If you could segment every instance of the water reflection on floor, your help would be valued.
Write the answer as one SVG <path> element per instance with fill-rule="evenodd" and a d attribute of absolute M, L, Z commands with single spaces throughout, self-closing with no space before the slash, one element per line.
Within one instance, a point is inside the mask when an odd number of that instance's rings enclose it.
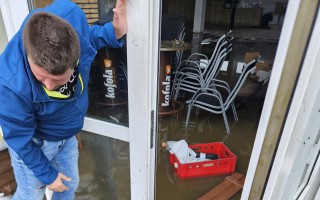
<path fill-rule="evenodd" d="M 86 132 L 80 133 L 83 144 L 83 148 L 79 152 L 79 163 L 80 183 L 76 195 L 76 200 L 130 200 L 130 167 L 129 144 L 125 142 Z"/>
<path fill-rule="evenodd" d="M 186 130 L 185 125 L 185 116 L 180 116 L 179 122 L 176 122 L 174 118 L 169 117 L 165 119 L 161 119 L 160 124 L 159 141 L 168 140 L 178 140 L 185 139 L 188 144 L 193 144 L 223 141 L 226 146 L 237 156 L 236 171 L 245 175 L 247 171 L 249 161 L 252 150 L 259 118 L 250 113 L 259 113 L 261 102 L 256 102 L 248 101 L 237 110 L 238 112 L 239 122 L 235 124 L 230 135 L 225 133 L 225 128 L 222 116 L 200 111 L 198 116 L 194 111 L 191 116 L 190 124 Z M 168 162 L 169 156 L 168 152 L 166 150 L 159 148 L 157 163 L 157 200 L 174 199 L 181 199 L 190 200 L 195 199 L 204 194 L 216 185 L 222 182 L 225 176 L 218 176 L 203 178 L 199 178 L 184 180 L 177 178 Z M 240 199 L 240 193 L 232 198 L 235 199 Z M 230 112 L 228 117 L 232 123 L 232 115 Z"/>

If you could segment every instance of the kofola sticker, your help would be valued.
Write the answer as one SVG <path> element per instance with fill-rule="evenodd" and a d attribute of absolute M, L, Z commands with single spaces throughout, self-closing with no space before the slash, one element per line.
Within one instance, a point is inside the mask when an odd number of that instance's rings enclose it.
<path fill-rule="evenodd" d="M 167 65 L 165 66 L 166 74 L 165 80 L 166 81 L 162 82 L 163 87 L 164 85 L 164 90 L 162 90 L 162 94 L 163 92 L 165 99 L 164 97 L 164 102 L 160 105 L 165 106 L 169 106 L 170 90 L 170 83 L 171 75 L 170 77 L 171 69 L 171 65 Z"/>
<path fill-rule="evenodd" d="M 115 86 L 114 75 L 114 71 L 111 67 L 112 65 L 112 61 L 107 59 L 104 60 L 105 70 L 103 74 L 104 81 L 104 85 L 105 85 L 107 89 L 107 94 L 106 92 L 105 97 L 110 98 L 115 98 L 115 88 L 117 88 L 116 84 Z"/>

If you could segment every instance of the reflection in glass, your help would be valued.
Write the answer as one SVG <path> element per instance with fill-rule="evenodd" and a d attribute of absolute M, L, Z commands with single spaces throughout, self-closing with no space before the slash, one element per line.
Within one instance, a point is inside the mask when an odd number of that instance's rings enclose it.
<path fill-rule="evenodd" d="M 76 193 L 76 200 L 93 199 L 113 199 L 130 200 L 130 168 L 129 143 L 87 132 L 82 132 L 80 135 L 82 143 L 82 148 L 79 149 L 79 161 L 80 183 Z"/>
<path fill-rule="evenodd" d="M 87 116 L 110 122 L 126 126 L 129 126 L 128 121 L 128 107 L 127 84 L 127 57 L 126 44 L 121 48 L 116 49 L 112 48 L 107 48 L 99 50 L 91 68 L 89 86 L 89 107 Z M 96 24 L 103 25 L 113 20 L 113 13 L 112 8 L 114 8 L 116 4 L 116 0 L 99 0 L 98 3 L 99 18 Z"/>
<path fill-rule="evenodd" d="M 127 86 L 127 60 L 126 41 L 124 46 L 118 49 L 106 48 L 99 50 L 97 55 L 91 66 L 89 85 L 89 106 L 87 116 L 101 120 L 125 126 L 129 126 L 128 119 L 128 109 Z M 96 24 L 98 25 L 102 25 L 113 20 L 113 13 L 112 8 L 114 8 L 116 4 L 116 0 L 92 0 L 88 1 L 78 0 L 72 0 L 80 6 L 86 15 L 89 24 L 92 25 Z M 51 3 L 53 0 L 33 0 L 33 8 L 42 8 Z"/>
<path fill-rule="evenodd" d="M 158 121 L 157 145 L 156 176 L 156 190 L 155 195 L 157 200 L 168 199 L 197 199 L 220 184 L 228 175 L 215 176 L 187 179 L 180 179 L 174 171 L 174 167 L 169 162 L 169 152 L 166 148 L 167 141 L 178 141 L 184 139 L 189 144 L 200 144 L 212 142 L 223 142 L 237 157 L 236 172 L 246 175 L 254 143 L 268 84 L 268 78 L 272 71 L 264 71 L 265 76 L 256 76 L 260 73 L 257 69 L 255 76 L 248 77 L 235 99 L 236 110 L 240 121 L 233 126 L 230 134 L 225 134 L 225 125 L 223 117 L 200 109 L 192 109 L 190 116 L 190 123 L 186 127 L 186 118 L 188 107 L 187 101 L 193 98 L 193 93 L 187 91 L 179 93 L 177 99 L 184 104 L 184 109 L 178 113 L 179 118 L 172 116 L 159 116 Z M 233 38 L 232 50 L 226 58 L 222 68 L 218 72 L 217 79 L 227 82 L 232 91 L 241 73 L 246 52 L 260 52 L 262 62 L 268 65 L 273 63 L 281 31 L 275 23 L 264 26 L 260 26 L 261 18 L 267 9 L 272 10 L 277 3 L 273 2 L 265 6 L 260 4 L 252 7 L 237 8 L 234 21 L 234 28 L 230 34 Z M 169 38 L 179 26 L 174 24 L 178 24 L 179 18 L 184 18 L 186 36 L 182 41 L 192 43 L 192 53 L 200 53 L 210 58 L 214 51 L 218 38 L 229 31 L 232 9 L 224 9 L 224 0 L 212 1 L 207 1 L 204 26 L 205 30 L 201 33 L 193 33 L 195 10 L 195 1 L 186 1 L 182 3 L 178 0 L 162 0 L 161 33 L 161 39 L 173 40 L 178 38 Z M 230 198 L 230 200 L 237 200 L 241 198 L 241 191 Z M 184 50 L 182 60 L 187 60 L 191 53 Z M 233 113 L 229 110 L 226 117 L 233 123 Z M 202 57 L 192 58 L 192 61 L 199 62 Z M 177 75 L 174 67 L 172 67 L 172 74 Z M 195 70 L 184 70 L 188 73 Z M 241 6 L 243 1 L 238 1 Z"/>
<path fill-rule="evenodd" d="M 99 50 L 94 62 L 93 61 L 90 74 L 89 91 L 89 99 L 90 103 L 89 105 L 88 116 L 123 125 L 128 126 L 128 112 L 127 83 L 126 60 L 126 51 L 125 47 L 118 49 L 114 49 L 110 48 Z"/>

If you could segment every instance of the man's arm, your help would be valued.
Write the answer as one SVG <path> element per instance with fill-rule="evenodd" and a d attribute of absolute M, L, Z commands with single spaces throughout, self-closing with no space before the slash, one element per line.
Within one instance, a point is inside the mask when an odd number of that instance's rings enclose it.
<path fill-rule="evenodd" d="M 127 32 L 127 27 L 126 10 L 126 6 L 127 0 L 117 0 L 116 5 L 117 6 L 113 9 L 114 15 L 113 20 L 113 24 L 117 40 L 123 37 Z"/>
<path fill-rule="evenodd" d="M 33 171 L 34 175 L 45 184 L 48 185 L 48 188 L 54 191 L 59 192 L 69 189 L 64 185 L 62 180 L 68 181 L 72 180 L 63 174 L 59 172 L 59 173 L 51 166 L 48 160 L 44 154 L 38 146 L 33 142 L 32 138 L 35 132 L 36 122 L 32 113 L 30 103 L 17 96 L 15 97 L 11 95 L 15 95 L 8 90 L 7 90 L 5 95 L 0 100 L 0 124 L 3 130 L 3 134 L 6 142 L 19 156 L 23 161 L 26 166 Z M 11 101 L 5 98 L 12 96 Z M 12 102 L 10 103 L 4 103 L 6 102 Z"/>
<path fill-rule="evenodd" d="M 20 95 L 16 94 L 5 86 L 0 83 L 0 91 L 2 95 L 0 99 L 0 125 L 2 129 L 4 138 L 7 143 L 19 156 L 27 167 L 32 170 L 36 177 L 41 180 L 45 184 L 50 184 L 58 177 L 58 173 L 50 164 L 47 158 L 43 153 L 39 147 L 33 142 L 32 138 L 35 132 L 36 126 L 36 120 L 34 116 L 34 109 L 31 102 L 30 102 Z"/>
<path fill-rule="evenodd" d="M 98 25 L 94 25 L 90 26 L 90 39 L 91 43 L 96 50 L 98 50 L 106 47 L 113 48 L 120 48 L 124 44 L 124 40 L 121 39 L 127 32 L 126 6 L 127 0 L 117 0 L 116 7 L 113 9 L 114 13 L 113 22 L 111 22 L 107 23 L 102 26 Z"/>

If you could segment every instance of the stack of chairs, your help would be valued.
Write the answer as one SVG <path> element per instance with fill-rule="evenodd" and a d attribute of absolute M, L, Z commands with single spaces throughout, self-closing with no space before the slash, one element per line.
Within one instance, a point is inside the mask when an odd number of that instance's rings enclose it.
<path fill-rule="evenodd" d="M 195 107 L 217 114 L 222 114 L 223 116 L 226 128 L 226 132 L 229 134 L 231 133 L 230 128 L 227 117 L 226 112 L 231 106 L 232 108 L 235 121 L 236 123 L 238 120 L 236 109 L 234 104 L 234 100 L 247 78 L 249 74 L 254 73 L 259 56 L 254 58 L 249 62 L 245 64 L 242 72 L 235 85 L 231 91 L 227 82 L 221 80 L 215 79 L 211 80 L 211 82 L 208 86 L 203 88 L 199 88 L 195 93 L 191 99 L 186 102 L 188 106 L 187 116 L 186 121 L 186 126 L 188 126 L 191 111 L 193 107 Z M 224 97 L 222 94 L 223 90 L 228 94 Z"/>
<path fill-rule="evenodd" d="M 179 51 L 176 51 L 175 56 L 174 53 L 172 59 L 173 69 L 175 69 L 180 65 L 183 55 L 183 50 Z M 185 35 L 186 35 L 185 30 L 185 26 L 183 20 L 182 23 L 181 22 L 178 36 L 178 40 L 183 41 L 184 41 Z"/>
<path fill-rule="evenodd" d="M 161 29 L 161 40 L 170 40 L 174 41 L 175 40 L 179 40 L 183 41 L 185 37 L 186 33 L 185 32 L 185 24 L 183 19 L 182 16 L 172 15 L 164 15 L 162 16 Z M 176 51 L 172 56 L 172 70 L 175 70 L 180 63 L 183 55 L 183 51 Z"/>
<path fill-rule="evenodd" d="M 180 91 L 184 91 L 194 93 L 200 88 L 206 88 L 211 82 L 211 80 L 215 78 L 220 70 L 225 59 L 227 55 L 231 52 L 232 48 L 232 43 L 233 38 L 228 36 L 231 32 L 223 35 L 219 38 L 210 58 L 203 54 L 197 53 L 192 54 L 187 60 L 182 61 L 176 70 L 171 92 L 171 99 L 176 100 Z M 198 60 L 194 60 L 194 56 L 195 57 L 205 58 Z"/>

